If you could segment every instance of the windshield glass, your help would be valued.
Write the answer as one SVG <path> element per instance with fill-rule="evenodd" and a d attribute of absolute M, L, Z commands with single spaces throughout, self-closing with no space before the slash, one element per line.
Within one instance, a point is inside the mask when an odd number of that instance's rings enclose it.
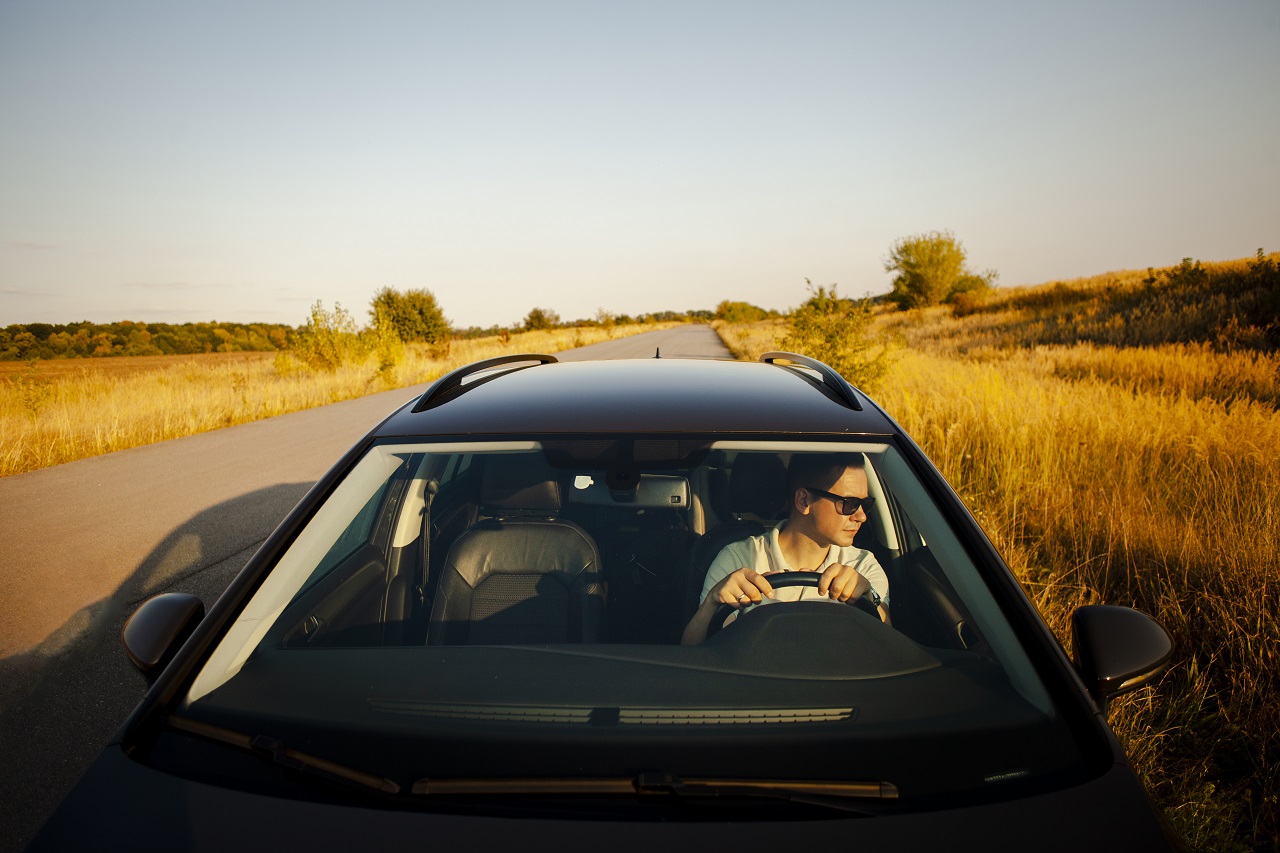
<path fill-rule="evenodd" d="M 379 444 L 355 465 L 284 552 L 200 671 L 184 700 L 184 718 L 252 735 L 305 739 L 311 753 L 395 778 L 626 777 L 653 770 L 688 777 L 861 780 L 922 796 L 1059 773 L 1080 761 L 1074 743 L 971 556 L 899 451 L 887 440 L 751 441 L 702 436 L 610 438 L 533 437 L 522 441 Z M 746 568 L 773 582 L 759 607 L 717 605 L 717 596 Z M 838 603 L 823 595 L 822 581 L 842 574 L 852 582 Z"/>

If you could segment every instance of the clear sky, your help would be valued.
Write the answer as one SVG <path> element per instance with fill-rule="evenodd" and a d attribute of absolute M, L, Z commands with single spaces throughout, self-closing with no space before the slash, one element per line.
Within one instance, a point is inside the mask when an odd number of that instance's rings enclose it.
<path fill-rule="evenodd" d="M 996 269 L 1005 286 L 1175 263 L 1185 256 L 1216 261 L 1280 249 L 1280 4 L 1277 0 L 1009 2 L 366 2 L 235 0 L 0 0 L 0 324 L 89 320 L 303 322 L 312 301 L 339 302 L 363 323 L 374 290 L 428 287 L 456 326 L 516 324 L 536 305 L 564 318 L 710 307 L 727 298 L 785 310 L 804 301 L 806 277 L 856 296 L 890 289 L 883 261 L 896 238 L 941 228 L 955 231 L 976 270 Z"/>

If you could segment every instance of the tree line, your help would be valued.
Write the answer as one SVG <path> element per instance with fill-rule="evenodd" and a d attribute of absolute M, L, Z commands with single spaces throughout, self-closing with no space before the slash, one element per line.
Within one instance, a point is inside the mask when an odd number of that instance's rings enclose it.
<path fill-rule="evenodd" d="M 262 323 L 244 324 L 211 322 L 178 324 L 123 321 L 103 324 L 85 321 L 67 324 L 30 323 L 10 325 L 0 329 L 0 360 L 12 360 L 191 354 L 219 352 L 272 351 L 287 348 L 294 330 L 287 325 Z"/>
<path fill-rule="evenodd" d="M 521 331 L 536 331 L 563 328 L 599 327 L 608 328 L 619 325 L 648 324 L 667 322 L 696 322 L 703 323 L 720 318 L 718 312 L 705 309 L 692 309 L 685 311 L 674 311 L 668 310 L 637 314 L 615 313 L 602 309 L 598 310 L 595 316 L 563 321 L 555 310 L 535 306 L 522 320 L 510 326 L 496 325 L 485 327 L 472 326 L 455 330 L 455 337 L 466 339 L 492 336 Z"/>
<path fill-rule="evenodd" d="M 316 348 L 316 317 L 326 315 L 318 302 L 309 319 L 296 329 L 282 324 L 189 323 L 179 324 L 122 321 L 114 323 L 16 324 L 0 329 L 0 360 L 12 360 L 290 350 Z M 616 314 L 601 308 L 594 317 L 563 321 L 555 310 L 534 306 L 522 320 L 511 326 L 454 328 L 432 291 L 423 288 L 400 291 L 385 286 L 375 293 L 369 306 L 369 332 L 406 343 L 425 343 L 445 352 L 450 340 L 557 328 L 667 322 L 750 322 L 782 317 L 782 313 L 741 301 L 723 300 L 714 310 L 662 311 L 636 315 Z M 975 273 L 968 269 L 964 249 L 951 231 L 934 231 L 901 239 L 892 246 L 884 269 L 896 273 L 891 294 L 881 298 L 904 309 L 961 301 L 971 303 L 995 283 L 995 272 Z M 824 313 L 852 311 L 852 305 L 836 296 L 834 285 L 829 293 L 820 289 L 813 294 Z M 356 334 L 354 320 L 338 305 L 333 322 L 341 321 L 344 334 Z"/>

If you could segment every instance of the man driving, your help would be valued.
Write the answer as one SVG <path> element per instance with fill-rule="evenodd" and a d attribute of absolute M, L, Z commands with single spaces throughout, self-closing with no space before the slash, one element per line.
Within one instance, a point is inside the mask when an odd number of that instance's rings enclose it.
<path fill-rule="evenodd" d="M 765 533 L 725 545 L 709 567 L 703 587 L 700 605 L 683 632 L 682 644 L 699 644 L 706 638 L 714 612 L 722 603 L 741 609 L 777 596 L 767 577 L 780 572 L 807 571 L 821 573 L 816 592 L 835 601 L 849 602 L 868 594 L 883 620 L 888 622 L 889 584 L 885 572 L 870 552 L 853 546 L 853 539 L 866 519 L 874 498 L 870 498 L 865 456 L 860 453 L 839 454 L 796 454 L 788 467 L 787 490 L 790 500 L 787 519 Z"/>

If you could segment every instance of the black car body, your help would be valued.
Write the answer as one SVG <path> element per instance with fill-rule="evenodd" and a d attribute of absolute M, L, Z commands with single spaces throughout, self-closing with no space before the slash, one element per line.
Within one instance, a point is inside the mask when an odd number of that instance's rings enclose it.
<path fill-rule="evenodd" d="M 1076 614 L 1075 659 L 1069 659 L 954 491 L 891 418 L 827 367 L 799 356 L 773 352 L 757 363 L 670 359 L 561 363 L 546 355 L 500 358 L 451 373 L 374 429 L 311 490 L 207 614 L 191 596 L 163 595 L 142 606 L 124 630 L 134 664 L 155 680 L 146 698 L 48 824 L 31 848 L 230 849 L 526 845 L 535 849 L 772 848 L 828 844 L 960 849 L 1177 848 L 1104 721 L 1106 699 L 1150 680 L 1170 657 L 1169 636 L 1145 615 L 1120 607 L 1084 607 Z M 891 580 L 891 626 L 858 607 L 801 601 L 754 608 L 698 646 L 680 645 L 681 630 L 697 604 L 707 566 L 726 543 L 764 532 L 781 518 L 784 465 L 799 454 L 853 452 L 865 458 L 875 507 L 855 544 L 874 555 Z"/>

